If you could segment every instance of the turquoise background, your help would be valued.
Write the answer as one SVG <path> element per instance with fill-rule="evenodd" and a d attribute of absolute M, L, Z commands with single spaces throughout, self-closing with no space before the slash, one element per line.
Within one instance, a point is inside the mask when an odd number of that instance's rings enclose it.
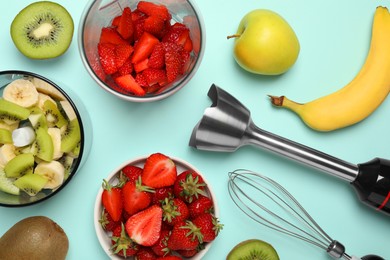
<path fill-rule="evenodd" d="M 284 185 L 302 204 L 332 238 L 344 243 L 349 254 L 361 256 L 371 253 L 390 259 L 389 237 L 390 233 L 389 217 L 379 214 L 360 203 L 348 183 L 254 147 L 245 147 L 233 153 L 218 153 L 199 151 L 189 147 L 188 142 L 193 128 L 201 117 L 205 108 L 211 106 L 207 94 L 210 84 L 215 83 L 232 94 L 251 110 L 254 122 L 263 129 L 304 144 L 356 164 L 368 161 L 375 157 L 390 158 L 390 100 L 386 100 L 369 118 L 354 126 L 328 133 L 315 132 L 302 123 L 296 115 L 286 110 L 276 109 L 270 105 L 267 94 L 285 95 L 299 102 L 305 102 L 340 89 L 354 77 L 364 62 L 370 42 L 371 23 L 376 6 L 383 5 L 390 7 L 390 1 L 342 1 L 338 0 L 318 1 L 293 0 L 289 1 L 276 0 L 248 1 L 198 0 L 197 4 L 203 15 L 206 27 L 206 49 L 203 61 L 197 73 L 186 87 L 168 99 L 153 103 L 140 104 L 123 101 L 105 92 L 90 78 L 81 62 L 77 44 L 77 30 L 81 14 L 87 1 L 57 1 L 69 10 L 74 19 L 75 25 L 74 38 L 69 50 L 62 57 L 45 61 L 31 60 L 21 55 L 13 45 L 9 32 L 9 27 L 15 15 L 24 7 L 34 1 L 19 0 L 15 1 L 0 1 L 2 13 L 0 28 L 0 70 L 26 70 L 40 74 L 56 82 L 62 82 L 75 91 L 84 102 L 92 120 L 93 130 L 93 142 L 89 159 L 68 186 L 53 198 L 37 205 L 21 208 L 0 208 L 0 235 L 16 222 L 28 216 L 45 215 L 59 223 L 67 233 L 70 241 L 69 259 L 108 259 L 95 236 L 93 221 L 94 200 L 103 178 L 125 160 L 155 152 L 160 152 L 186 160 L 202 171 L 213 187 L 217 197 L 224 228 L 204 259 L 223 259 L 234 245 L 246 239 L 255 238 L 265 240 L 274 246 L 282 259 L 330 259 L 320 249 L 262 227 L 239 212 L 230 199 L 227 189 L 227 172 L 239 168 L 245 168 L 263 173 Z M 282 15 L 294 29 L 301 43 L 301 51 L 297 62 L 292 69 L 282 76 L 272 77 L 252 75 L 239 68 L 232 56 L 233 40 L 227 40 L 226 36 L 234 33 L 242 17 L 248 12 L 257 8 L 271 9 Z"/>

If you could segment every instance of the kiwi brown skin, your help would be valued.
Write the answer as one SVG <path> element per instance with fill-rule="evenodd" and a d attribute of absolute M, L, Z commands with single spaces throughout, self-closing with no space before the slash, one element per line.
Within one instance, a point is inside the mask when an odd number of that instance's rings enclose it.
<path fill-rule="evenodd" d="M 48 217 L 42 216 L 31 216 L 33 217 L 28 217 L 18 222 L 7 231 L 0 239 L 0 259 L 38 260 L 63 260 L 65 259 L 69 249 L 69 241 L 67 236 L 63 229 L 58 224 Z"/>
<path fill-rule="evenodd" d="M 238 244 L 234 247 L 231 250 L 227 256 L 225 260 L 279 260 L 279 256 L 278 256 L 277 252 L 272 245 L 264 241 L 257 239 L 250 239 L 243 241 Z"/>
<path fill-rule="evenodd" d="M 12 39 L 17 49 L 24 55 L 32 59 L 48 59 L 60 56 L 66 52 L 70 45 L 73 37 L 74 27 L 73 19 L 67 10 L 62 6 L 60 4 L 49 1 L 37 1 L 27 6 L 16 15 L 11 25 L 10 31 Z M 39 34 L 35 33 L 39 27 Z"/>

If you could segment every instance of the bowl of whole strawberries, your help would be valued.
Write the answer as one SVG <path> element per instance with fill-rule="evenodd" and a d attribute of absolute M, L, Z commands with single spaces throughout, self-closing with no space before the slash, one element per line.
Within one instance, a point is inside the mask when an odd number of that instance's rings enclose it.
<path fill-rule="evenodd" d="M 114 95 L 125 100 L 136 102 L 149 102 L 163 99 L 173 94 L 185 86 L 195 74 L 201 62 L 205 47 L 205 28 L 201 14 L 193 0 L 181 0 L 177 1 L 165 0 L 137 1 L 133 0 L 127 1 L 115 1 L 93 0 L 88 3 L 81 18 L 79 30 L 79 48 L 82 60 L 86 69 L 97 84 L 105 90 Z"/>
<path fill-rule="evenodd" d="M 155 153 L 150 155 L 137 158 L 125 162 L 111 172 L 103 182 L 96 197 L 94 215 L 94 223 L 97 236 L 103 249 L 111 259 L 120 259 L 127 257 L 138 259 L 156 259 L 160 257 L 171 257 L 168 259 L 202 259 L 223 226 L 219 221 L 219 212 L 214 192 L 203 175 L 193 166 L 183 160 L 160 153 Z"/>

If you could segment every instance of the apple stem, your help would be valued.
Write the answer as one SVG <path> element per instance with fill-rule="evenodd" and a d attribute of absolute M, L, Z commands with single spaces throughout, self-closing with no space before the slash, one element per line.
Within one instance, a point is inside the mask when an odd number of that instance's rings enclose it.
<path fill-rule="evenodd" d="M 235 34 L 233 35 L 227 36 L 227 39 L 233 38 L 237 38 L 241 36 L 240 34 Z"/>

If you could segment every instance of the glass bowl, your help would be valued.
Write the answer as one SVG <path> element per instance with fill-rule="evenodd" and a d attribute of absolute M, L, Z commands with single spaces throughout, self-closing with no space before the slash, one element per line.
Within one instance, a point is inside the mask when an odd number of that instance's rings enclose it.
<path fill-rule="evenodd" d="M 94 223 L 96 234 L 101 246 L 106 253 L 111 259 L 116 260 L 124 259 L 114 254 L 109 250 L 112 246 L 110 237 L 107 233 L 102 227 L 99 221 L 101 218 L 103 209 L 102 202 L 101 198 L 102 198 L 103 189 L 101 186 L 97 194 L 95 202 L 94 211 Z M 216 198 L 215 194 L 210 184 L 202 173 L 191 164 L 181 159 L 175 157 L 169 156 L 169 157 L 175 164 L 177 169 L 177 173 L 179 174 L 186 170 L 190 170 L 199 174 L 207 185 L 206 191 L 209 197 L 213 202 L 213 213 L 216 218 L 219 219 L 219 209 Z M 143 167 L 148 156 L 142 156 L 133 159 L 127 160 L 117 167 L 109 174 L 105 180 L 109 183 L 115 185 L 118 183 L 118 177 L 120 172 L 124 167 L 128 165 L 132 165 L 137 166 L 142 168 Z M 200 260 L 205 255 L 212 245 L 213 241 L 206 244 L 204 249 L 199 252 L 194 256 L 190 258 L 183 258 L 190 260 Z M 131 256 L 127 258 L 133 259 Z"/>
<path fill-rule="evenodd" d="M 1 99 L 3 99 L 3 94 L 5 87 L 15 80 L 27 80 L 33 83 L 34 86 L 39 86 L 38 92 L 51 98 L 56 102 L 59 108 L 60 101 L 68 104 L 69 111 L 73 112 L 73 116 L 78 122 L 80 130 L 80 141 L 77 146 L 77 150 L 72 150 L 72 156 L 67 158 L 71 153 L 62 153 L 60 158 L 55 159 L 65 165 L 65 176 L 62 182 L 59 186 L 52 188 L 45 188 L 41 190 L 35 195 L 30 195 L 23 190 L 20 190 L 19 195 L 14 195 L 0 190 L 0 206 L 11 207 L 18 207 L 31 205 L 49 199 L 59 192 L 72 180 L 74 176 L 80 169 L 87 159 L 90 151 L 92 140 L 92 129 L 89 116 L 82 102 L 71 90 L 66 88 L 63 84 L 60 87 L 52 81 L 40 75 L 31 72 L 21 71 L 0 71 L 0 91 Z M 1 151 L 3 157 L 0 161 L 4 164 L 12 158 L 21 153 L 34 153 L 31 149 L 31 144 L 23 146 L 17 146 L 15 142 L 16 138 L 12 138 L 12 142 L 7 144 L 7 151 Z M 0 118 L 0 128 L 9 128 L 10 132 L 14 133 L 16 129 L 20 129 L 23 125 L 32 128 L 36 131 L 35 125 L 34 127 L 29 119 L 19 121 L 15 124 L 6 123 L 4 118 Z M 34 156 L 34 167 L 42 160 Z M 22 176 L 7 179 L 14 181 Z M 5 149 L 4 144 L 0 144 L 0 149 Z M 4 173 L 5 165 L 1 165 L 2 171 Z M 38 107 L 37 103 L 33 107 Z M 33 109 L 31 106 L 29 109 Z"/>
<path fill-rule="evenodd" d="M 137 96 L 130 94 L 125 94 L 113 89 L 110 85 L 114 84 L 111 76 L 107 76 L 102 70 L 99 60 L 97 44 L 98 45 L 102 28 L 111 25 L 114 17 L 121 15 L 125 7 L 130 7 L 131 11 L 135 9 L 139 1 L 130 0 L 93 0 L 88 2 L 83 12 L 79 26 L 78 45 L 82 61 L 87 71 L 94 81 L 102 88 L 108 92 L 124 100 L 135 102 L 148 102 L 160 100 L 168 97 L 180 90 L 187 84 L 197 71 L 203 57 L 205 49 L 205 28 L 202 16 L 198 8 L 193 0 L 179 0 L 175 1 L 169 0 L 155 0 L 147 1 L 161 5 L 165 5 L 168 9 L 172 17 L 171 24 L 175 22 L 183 23 L 190 31 L 190 35 L 193 45 L 193 49 L 190 56 L 190 59 L 183 74 L 156 93 L 151 93 L 144 96 Z"/>

